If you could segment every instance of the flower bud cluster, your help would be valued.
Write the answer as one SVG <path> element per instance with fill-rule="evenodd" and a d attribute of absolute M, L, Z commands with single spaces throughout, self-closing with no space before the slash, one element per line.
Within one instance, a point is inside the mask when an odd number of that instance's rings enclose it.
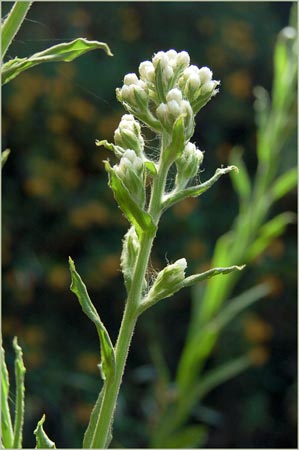
<path fill-rule="evenodd" d="M 179 116 L 183 115 L 184 119 L 185 127 L 187 131 L 186 133 L 189 139 L 191 136 L 193 131 L 194 123 L 193 117 L 194 115 L 190 104 L 188 100 L 183 99 L 183 96 L 181 90 L 177 88 L 173 88 L 175 89 L 170 90 L 166 96 L 167 103 L 161 103 L 156 110 L 156 114 L 158 118 L 164 126 L 167 129 L 171 130 L 175 121 Z"/>
<path fill-rule="evenodd" d="M 202 151 L 196 148 L 195 144 L 189 142 L 185 147 L 181 156 L 176 160 L 176 164 L 177 172 L 175 182 L 176 188 L 183 189 L 187 185 L 188 181 L 196 175 L 203 160 L 204 155 Z"/>
<path fill-rule="evenodd" d="M 144 61 L 139 66 L 139 74 L 140 78 L 134 73 L 127 74 L 124 79 L 124 84 L 121 89 L 117 89 L 117 97 L 129 111 L 156 131 L 161 131 L 161 125 L 169 131 L 177 117 L 182 114 L 186 117 L 186 127 L 189 131 L 193 130 L 193 118 L 191 118 L 209 99 L 219 91 L 215 88 L 219 85 L 219 82 L 212 79 L 212 71 L 206 67 L 199 68 L 194 65 L 190 65 L 190 59 L 189 54 L 185 51 L 178 52 L 172 49 L 165 52 L 161 51 L 154 55 L 151 61 Z"/>
<path fill-rule="evenodd" d="M 134 73 L 128 73 L 124 78 L 124 84 L 121 89 L 117 89 L 117 94 L 120 101 L 127 103 L 131 107 L 139 109 L 141 104 L 145 109 L 148 102 L 148 89 L 146 83 L 143 81 L 138 79 L 137 75 Z"/>
<path fill-rule="evenodd" d="M 120 123 L 118 127 L 114 133 L 114 140 L 116 145 L 121 147 L 125 149 L 131 149 L 135 151 L 137 155 L 141 157 L 143 153 L 144 147 L 144 142 L 143 138 L 141 134 L 141 128 L 139 122 L 135 120 L 133 115 L 129 114 L 126 114 L 122 116 Z"/>
<path fill-rule="evenodd" d="M 123 183 L 137 203 L 140 207 L 144 207 L 145 197 L 145 188 L 144 184 L 145 178 L 145 169 L 143 159 L 138 156 L 134 150 L 129 149 L 125 151 L 125 152 L 121 158 L 119 164 L 112 167 L 116 175 L 121 179 Z"/>
<path fill-rule="evenodd" d="M 181 258 L 174 263 L 166 266 L 158 275 L 155 281 L 148 294 L 147 299 L 148 302 L 156 302 L 162 299 L 170 296 L 176 292 L 182 287 L 182 283 L 185 278 L 185 272 L 187 265 L 186 258 Z"/>
<path fill-rule="evenodd" d="M 178 85 L 182 90 L 183 93 L 188 99 L 192 105 L 201 99 L 208 100 L 213 96 L 220 90 L 216 89 L 219 84 L 219 82 L 212 79 L 213 75 L 212 71 L 207 67 L 203 67 L 199 69 L 196 65 L 191 65 L 183 71 L 181 76 L 178 81 Z"/>

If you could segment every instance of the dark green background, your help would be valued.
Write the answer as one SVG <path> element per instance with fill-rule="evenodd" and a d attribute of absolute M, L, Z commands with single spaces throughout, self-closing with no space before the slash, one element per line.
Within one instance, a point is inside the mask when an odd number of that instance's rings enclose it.
<path fill-rule="evenodd" d="M 3 125 L 2 146 L 12 150 L 3 175 L 2 243 L 3 273 L 3 331 L 9 368 L 13 365 L 12 337 L 17 334 L 24 350 L 27 393 L 24 447 L 35 446 L 32 431 L 44 411 L 47 415 L 46 430 L 58 447 L 78 447 L 100 384 L 96 365 L 99 361 L 96 332 L 69 291 L 68 256 L 72 256 L 114 341 L 121 317 L 125 295 L 119 265 L 122 238 L 127 226 L 106 183 L 107 179 L 101 160 L 113 156 L 94 146 L 95 138 L 111 140 L 123 111 L 115 96 L 115 88 L 120 87 L 125 73 L 136 72 L 140 62 L 151 58 L 156 51 L 172 49 L 189 51 L 192 64 L 211 67 L 215 79 L 221 80 L 220 93 L 198 115 L 194 140 L 205 153 L 203 181 L 222 164 L 227 164 L 230 149 L 236 144 L 245 146 L 244 158 L 252 175 L 256 166 L 253 86 L 260 85 L 271 90 L 273 51 L 276 35 L 288 22 L 290 2 L 35 2 L 6 57 L 25 56 L 54 44 L 79 37 L 108 42 L 115 57 L 109 57 L 100 51 L 92 52 L 69 64 L 47 64 L 24 73 L 3 88 Z M 264 365 L 252 369 L 215 390 L 191 420 L 200 420 L 212 427 L 207 447 L 238 448 L 288 448 L 296 446 L 296 381 L 297 377 L 296 318 L 296 228 L 293 224 L 245 273 L 236 291 L 240 292 L 265 279 L 273 283 L 272 295 L 241 316 L 224 333 L 210 361 L 211 365 L 246 351 L 253 345 L 262 345 L 268 356 Z M 153 365 L 151 349 L 155 339 L 159 341 L 174 374 L 187 329 L 191 292 L 186 290 L 174 299 L 163 302 L 142 317 L 135 333 L 117 409 L 113 446 L 147 447 L 156 373 Z M 228 176 L 198 200 L 187 201 L 168 212 L 162 220 L 152 260 L 154 270 L 163 267 L 166 258 L 171 261 L 184 256 L 188 260 L 190 273 L 209 263 L 216 239 L 229 228 L 237 211 L 237 200 Z M 296 196 L 294 191 L 278 203 L 273 213 L 296 209 Z M 294 145 L 285 150 L 284 167 L 292 166 L 296 158 Z M 251 322 L 261 324 L 262 332 L 247 332 Z M 12 4 L 3 2 L 3 15 Z M 270 330 L 267 338 L 263 338 L 263 331 Z"/>

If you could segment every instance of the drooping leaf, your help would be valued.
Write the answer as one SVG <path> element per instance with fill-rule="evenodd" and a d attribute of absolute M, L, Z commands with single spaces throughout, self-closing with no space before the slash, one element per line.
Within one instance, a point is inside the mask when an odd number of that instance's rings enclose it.
<path fill-rule="evenodd" d="M 43 428 L 43 425 L 45 421 L 45 415 L 43 415 L 41 419 L 38 423 L 36 429 L 34 430 L 34 434 L 36 438 L 36 448 L 40 449 L 55 448 L 57 448 L 56 447 L 55 443 L 51 440 L 49 438 L 45 432 Z"/>
<path fill-rule="evenodd" d="M 131 224 L 133 224 L 136 230 L 139 239 L 143 232 L 148 232 L 154 235 L 156 231 L 156 227 L 153 222 L 152 217 L 137 204 L 131 196 L 128 190 L 120 179 L 111 167 L 107 160 L 105 163 L 105 168 L 109 175 L 109 185 L 113 191 L 115 198 L 121 209 Z"/>
<path fill-rule="evenodd" d="M 73 260 L 69 257 L 69 264 L 72 282 L 71 283 L 70 289 L 77 297 L 81 306 L 83 311 L 95 325 L 98 333 L 101 351 L 101 370 L 103 379 L 113 379 L 115 370 L 115 359 L 114 350 L 108 333 L 88 295 L 87 289 L 76 269 Z"/>
<path fill-rule="evenodd" d="M 15 352 L 15 369 L 16 391 L 16 404 L 15 408 L 14 431 L 14 435 L 13 448 L 22 448 L 23 426 L 24 422 L 25 402 L 25 387 L 24 383 L 26 370 L 24 365 L 22 349 L 18 344 L 17 337 L 15 337 L 13 341 L 13 345 Z"/>
<path fill-rule="evenodd" d="M 29 57 L 21 58 L 17 57 L 9 61 L 2 66 L 2 84 L 5 84 L 10 81 L 22 72 L 39 64 L 47 62 L 57 62 L 61 61 L 68 62 L 72 61 L 76 58 L 91 50 L 100 49 L 104 50 L 109 56 L 113 56 L 107 44 L 96 41 L 89 41 L 83 38 L 79 38 L 67 43 L 63 43 L 55 45 L 43 51 L 36 53 Z"/>

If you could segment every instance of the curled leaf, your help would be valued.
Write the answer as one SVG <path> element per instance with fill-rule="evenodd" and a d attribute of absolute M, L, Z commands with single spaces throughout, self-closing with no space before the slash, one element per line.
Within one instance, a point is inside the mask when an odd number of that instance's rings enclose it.
<path fill-rule="evenodd" d="M 47 62 L 57 62 L 61 61 L 68 62 L 73 61 L 74 59 L 91 50 L 97 49 L 101 49 L 105 51 L 107 55 L 112 56 L 110 49 L 107 44 L 96 41 L 90 41 L 83 38 L 79 38 L 69 42 L 55 45 L 43 51 L 34 54 L 29 57 L 21 58 L 17 57 L 9 61 L 2 66 L 2 84 L 6 84 L 22 72 L 39 64 Z"/>
<path fill-rule="evenodd" d="M 36 448 L 40 449 L 55 448 L 56 448 L 56 446 L 54 442 L 48 437 L 43 428 L 43 425 L 45 421 L 45 415 L 43 415 L 41 419 L 38 423 L 36 428 L 34 431 L 34 433 L 36 437 Z"/>

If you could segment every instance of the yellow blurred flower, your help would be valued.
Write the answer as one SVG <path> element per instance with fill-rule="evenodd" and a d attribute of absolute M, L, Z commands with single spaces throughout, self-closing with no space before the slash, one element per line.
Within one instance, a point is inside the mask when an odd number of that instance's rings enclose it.
<path fill-rule="evenodd" d="M 140 22 L 138 12 L 132 7 L 121 8 L 120 13 L 122 21 L 122 28 L 121 30 L 123 39 L 128 42 L 134 42 L 140 38 L 141 34 Z"/>
<path fill-rule="evenodd" d="M 100 362 L 100 357 L 99 353 L 87 352 L 82 352 L 77 359 L 77 361 L 76 365 L 79 370 L 86 373 L 97 374 L 99 375 L 100 373 L 98 365 Z"/>
<path fill-rule="evenodd" d="M 251 26 L 247 22 L 243 21 L 228 21 L 223 24 L 222 32 L 223 40 L 228 47 L 243 54 L 245 54 L 248 58 L 252 58 L 256 52 L 256 44 L 254 40 L 254 35 Z"/>
<path fill-rule="evenodd" d="M 176 204 L 173 208 L 173 212 L 175 216 L 179 218 L 183 218 L 191 214 L 198 206 L 199 200 L 196 198 L 188 198 Z"/>
<path fill-rule="evenodd" d="M 255 315 L 251 315 L 245 319 L 244 324 L 244 332 L 245 336 L 249 341 L 258 343 L 268 341 L 272 338 L 273 334 L 273 330 L 271 325 L 259 316 Z"/>
<path fill-rule="evenodd" d="M 69 213 L 69 220 L 71 224 L 78 228 L 84 229 L 95 224 L 101 225 L 105 225 L 109 223 L 110 219 L 110 214 L 108 210 L 102 203 L 95 201 L 90 201 L 89 203 L 73 209 Z"/>
<path fill-rule="evenodd" d="M 223 82 L 224 86 L 224 89 L 228 91 L 233 95 L 242 99 L 250 97 L 252 90 L 252 82 L 251 78 L 249 74 L 246 70 L 240 70 L 234 72 L 225 78 Z"/>
<path fill-rule="evenodd" d="M 32 326 L 27 326 L 23 331 L 23 338 L 26 344 L 26 345 L 33 346 L 41 344 L 44 342 L 46 337 L 43 328 L 40 327 L 36 325 L 30 325 Z"/>
<path fill-rule="evenodd" d="M 48 273 L 47 278 L 47 280 L 50 286 L 56 290 L 63 290 L 69 286 L 70 282 L 70 277 L 68 268 L 66 264 L 65 265 L 61 264 L 56 264 L 56 265 L 52 267 Z"/>
<path fill-rule="evenodd" d="M 261 366 L 263 365 L 269 360 L 270 354 L 269 350 L 266 347 L 262 346 L 256 346 L 258 347 L 254 347 L 249 353 L 249 356 L 253 365 L 256 366 Z"/>

